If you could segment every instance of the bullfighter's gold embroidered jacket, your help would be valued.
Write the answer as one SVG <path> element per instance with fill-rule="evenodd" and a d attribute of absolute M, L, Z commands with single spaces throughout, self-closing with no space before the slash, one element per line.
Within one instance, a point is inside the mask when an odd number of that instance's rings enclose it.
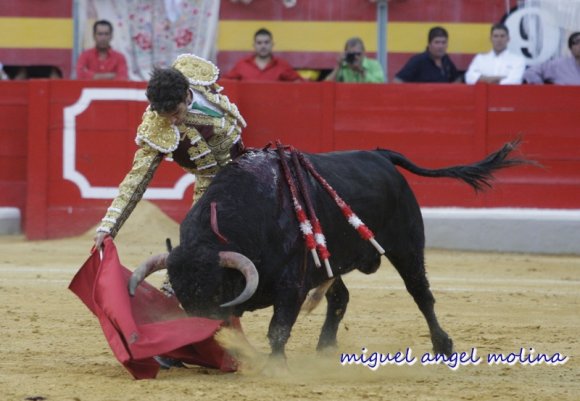
<path fill-rule="evenodd" d="M 193 97 L 185 123 L 175 127 L 170 121 L 147 108 L 144 114 L 135 139 L 139 148 L 135 154 L 132 167 L 119 186 L 119 193 L 110 206 L 97 231 L 108 233 L 114 237 L 142 197 L 157 168 L 164 157 L 177 163 L 187 171 L 196 175 L 195 192 L 194 199 L 198 199 L 204 192 L 219 169 L 226 165 L 244 149 L 241 140 L 241 132 L 246 123 L 235 105 L 225 96 L 220 94 L 221 88 L 216 82 L 220 71 L 212 62 L 190 54 L 185 54 L 178 57 L 172 65 L 188 78 Z"/>

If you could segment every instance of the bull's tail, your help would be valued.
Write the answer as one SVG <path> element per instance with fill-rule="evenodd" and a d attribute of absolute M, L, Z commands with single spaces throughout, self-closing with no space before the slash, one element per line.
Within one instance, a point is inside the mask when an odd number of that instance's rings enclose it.
<path fill-rule="evenodd" d="M 445 177 L 458 179 L 463 181 L 472 187 L 477 191 L 483 190 L 492 186 L 493 174 L 496 170 L 523 164 L 536 164 L 538 163 L 522 158 L 514 157 L 508 158 L 511 152 L 519 146 L 520 139 L 517 139 L 504 145 L 498 150 L 490 154 L 484 159 L 478 162 L 467 165 L 454 166 L 438 169 L 428 169 L 417 166 L 403 155 L 393 151 L 385 149 L 377 149 L 382 155 L 390 159 L 392 163 L 420 176 L 433 177 Z"/>

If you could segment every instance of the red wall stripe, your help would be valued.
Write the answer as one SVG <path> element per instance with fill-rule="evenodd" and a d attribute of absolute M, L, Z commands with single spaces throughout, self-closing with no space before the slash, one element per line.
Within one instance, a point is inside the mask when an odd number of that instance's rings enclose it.
<path fill-rule="evenodd" d="M 234 3 L 228 0 L 222 0 L 220 8 L 220 19 L 227 20 L 273 20 L 296 21 L 376 21 L 376 4 L 366 0 L 338 0 L 310 1 L 298 0 L 297 5 L 291 8 L 285 8 L 280 1 L 265 1 L 255 0 L 246 6 L 240 2 Z M 389 2 L 389 21 L 419 22 L 430 21 L 442 22 L 489 23 L 499 22 L 506 10 L 506 2 L 502 0 L 471 0 L 467 1 L 457 0 L 394 0 Z M 514 7 L 518 1 L 510 0 L 510 6 Z"/>
<path fill-rule="evenodd" d="M 341 21 L 345 20 L 360 21 L 370 21 L 376 19 L 376 5 L 369 1 L 353 0 L 337 0 L 311 1 L 298 0 L 296 6 L 291 8 L 287 8 L 283 6 L 281 1 L 267 1 L 255 0 L 251 3 L 247 5 L 240 2 L 233 3 L 229 0 L 223 0 L 220 5 L 220 19 L 227 20 L 269 20 L 302 21 L 306 20 L 317 21 Z"/>
<path fill-rule="evenodd" d="M 57 18 L 72 18 L 72 0 L 2 0 L 0 3 L 0 16 L 5 17 L 34 17 Z"/>

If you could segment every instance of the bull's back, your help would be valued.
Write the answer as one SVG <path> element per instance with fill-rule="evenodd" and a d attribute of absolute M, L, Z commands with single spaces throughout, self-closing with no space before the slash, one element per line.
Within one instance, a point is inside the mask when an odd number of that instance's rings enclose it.
<path fill-rule="evenodd" d="M 370 219 L 382 218 L 397 211 L 400 202 L 416 204 L 415 198 L 402 174 L 397 170 L 389 158 L 376 151 L 338 151 L 314 154 L 304 153 L 305 158 L 309 160 L 317 173 L 362 217 L 366 215 Z M 227 188 L 249 194 L 247 197 L 248 207 L 255 202 L 280 203 L 281 193 L 287 193 L 287 182 L 280 164 L 278 153 L 271 150 L 262 152 L 251 152 L 240 157 L 230 166 L 232 171 L 228 172 L 221 189 Z M 319 181 L 305 169 L 302 169 L 309 186 L 308 190 L 318 210 L 339 210 L 333 204 L 332 200 Z M 295 168 L 289 156 L 286 161 L 291 169 Z"/>
<path fill-rule="evenodd" d="M 278 154 L 274 151 L 259 151 L 245 154 L 220 171 L 200 201 L 194 208 L 199 216 L 193 226 L 200 224 L 206 227 L 210 225 L 210 204 L 216 201 L 220 227 L 226 237 L 238 238 L 241 247 L 258 252 L 252 244 L 269 243 L 280 247 L 275 254 L 282 255 L 296 244 L 303 242 L 285 177 L 280 165 Z M 389 159 L 374 151 L 346 151 L 304 155 L 317 171 L 357 215 L 376 235 L 382 244 L 396 244 L 397 237 L 422 236 L 422 224 L 419 207 L 406 181 Z M 360 261 L 366 258 L 375 263 L 376 251 L 361 240 L 355 229 L 350 225 L 333 199 L 315 177 L 304 170 L 308 188 L 308 193 L 326 236 L 330 252 L 341 261 L 334 266 L 340 265 L 346 269 L 350 266 L 361 266 Z M 292 160 L 288 157 L 288 165 L 293 168 Z M 413 222 L 421 224 L 407 224 Z"/>
<path fill-rule="evenodd" d="M 377 240 L 387 249 L 387 253 L 396 252 L 409 245 L 408 238 L 415 239 L 411 243 L 421 246 L 424 242 L 423 225 L 419 207 L 415 197 L 405 179 L 388 158 L 374 151 L 353 151 L 351 152 L 336 152 L 324 154 L 308 155 L 313 165 L 358 217 L 373 231 Z M 370 273 L 379 266 L 378 254 L 368 242 L 363 241 L 355 230 L 344 217 L 341 211 L 332 199 L 319 185 L 312 192 L 316 194 L 318 213 L 327 237 L 330 251 L 341 261 L 345 269 L 356 268 Z"/>
<path fill-rule="evenodd" d="M 398 180 L 401 176 L 389 159 L 380 155 L 380 153 L 373 151 L 344 151 L 340 152 L 333 152 L 314 154 L 307 154 L 308 158 L 323 177 L 336 188 L 345 190 L 353 186 L 353 181 L 366 186 L 371 189 L 377 186 L 387 185 L 391 186 L 394 180 Z"/>
<path fill-rule="evenodd" d="M 394 209 L 400 200 L 402 192 L 407 192 L 408 188 L 406 181 L 389 159 L 374 151 L 349 151 L 345 152 L 335 152 L 307 155 L 318 172 L 343 199 L 361 215 L 368 214 L 372 217 L 376 217 L 376 212 L 381 211 L 385 213 Z"/>

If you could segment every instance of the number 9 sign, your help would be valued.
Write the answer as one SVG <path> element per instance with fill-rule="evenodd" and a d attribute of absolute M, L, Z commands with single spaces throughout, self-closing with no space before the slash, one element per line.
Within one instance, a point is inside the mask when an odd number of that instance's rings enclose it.
<path fill-rule="evenodd" d="M 527 65 L 533 65 L 541 63 L 549 59 L 558 52 L 560 37 L 560 28 L 550 13 L 537 7 L 527 7 L 516 10 L 508 15 L 504 23 L 508 27 L 510 34 L 509 50 L 525 57 Z"/>

